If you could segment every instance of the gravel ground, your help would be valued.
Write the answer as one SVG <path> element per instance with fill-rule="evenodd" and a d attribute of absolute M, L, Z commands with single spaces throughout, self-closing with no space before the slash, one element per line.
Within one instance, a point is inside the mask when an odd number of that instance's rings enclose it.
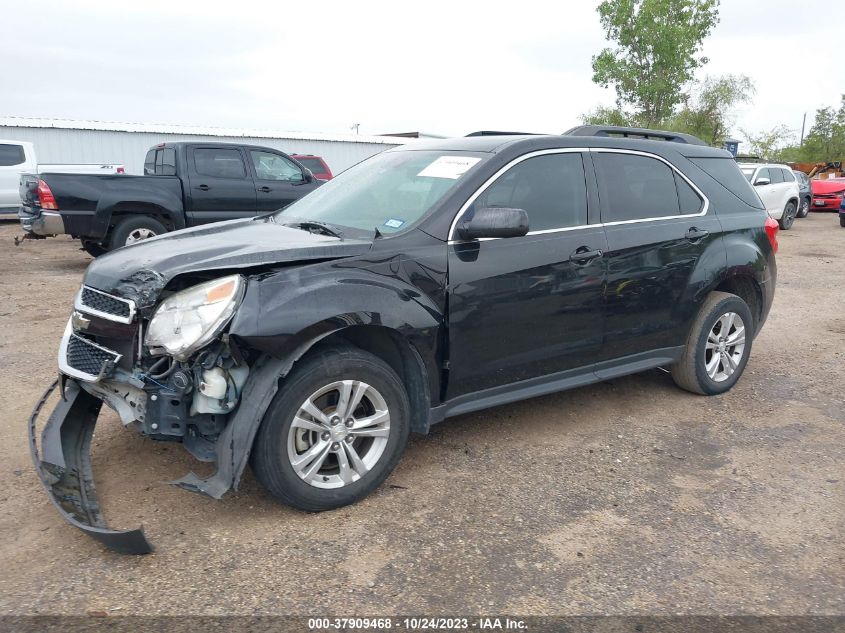
<path fill-rule="evenodd" d="M 47 499 L 30 463 L 24 425 L 33 404 L 54 376 L 57 346 L 89 256 L 64 237 L 13 246 L 16 223 L 0 222 L 0 499 L 0 614 L 411 614 L 502 613 L 525 614 L 845 614 L 845 432 L 842 387 L 845 382 L 845 329 L 842 272 L 845 232 L 832 214 L 813 214 L 780 235 L 779 282 L 772 314 L 756 342 L 745 375 L 728 395 L 706 398 L 679 391 L 663 371 L 651 372 L 457 418 L 436 427 L 429 436 L 414 438 L 397 470 L 375 494 L 355 506 L 315 516 L 275 504 L 247 472 L 242 489 L 218 502 L 165 484 L 192 469 L 205 472 L 179 445 L 153 442 L 123 428 L 111 411 L 102 415 L 94 443 L 94 467 L 105 514 L 112 526 L 126 528 L 142 523 L 157 552 L 144 558 L 114 555 L 63 522 Z"/>

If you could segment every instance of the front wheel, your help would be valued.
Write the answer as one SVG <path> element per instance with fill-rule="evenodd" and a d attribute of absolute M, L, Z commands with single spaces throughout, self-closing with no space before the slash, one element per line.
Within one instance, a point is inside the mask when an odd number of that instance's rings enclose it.
<path fill-rule="evenodd" d="M 782 230 L 789 230 L 793 225 L 797 211 L 797 204 L 793 201 L 789 201 L 785 207 L 781 218 L 778 222 Z"/>
<path fill-rule="evenodd" d="M 258 480 L 276 499 L 303 511 L 323 511 L 351 504 L 375 490 L 395 468 L 407 443 L 409 432 L 409 401 L 401 380 L 388 365 L 377 357 L 356 348 L 323 351 L 305 359 L 284 379 L 282 387 L 266 412 L 254 444 L 251 457 L 253 470 Z"/>
<path fill-rule="evenodd" d="M 702 306 L 692 326 L 682 357 L 671 369 L 671 374 L 676 384 L 685 390 L 704 395 L 713 395 L 726 392 L 735 384 L 743 372 L 750 354 L 754 329 L 753 318 L 749 308 L 743 299 L 733 294 L 713 291 Z"/>
<path fill-rule="evenodd" d="M 810 207 L 810 198 L 804 198 L 801 203 L 801 205 L 797 215 L 798 218 L 805 218 L 808 216 Z"/>

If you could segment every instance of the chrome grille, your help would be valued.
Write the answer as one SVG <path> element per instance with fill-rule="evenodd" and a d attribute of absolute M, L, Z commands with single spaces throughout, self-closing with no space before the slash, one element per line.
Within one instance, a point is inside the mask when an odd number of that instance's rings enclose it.
<path fill-rule="evenodd" d="M 135 305 L 133 301 L 111 295 L 84 285 L 77 297 L 75 309 L 109 320 L 125 323 L 131 323 L 135 313 Z"/>

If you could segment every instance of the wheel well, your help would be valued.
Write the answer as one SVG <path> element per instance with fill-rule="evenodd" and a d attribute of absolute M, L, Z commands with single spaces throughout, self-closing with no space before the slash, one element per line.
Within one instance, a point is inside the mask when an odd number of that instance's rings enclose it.
<path fill-rule="evenodd" d="M 429 377 L 422 360 L 410 344 L 397 332 L 387 327 L 368 325 L 348 327 L 326 337 L 306 353 L 303 357 L 317 350 L 340 345 L 351 345 L 370 353 L 387 363 L 397 374 L 405 386 L 409 400 L 411 417 L 410 426 L 412 431 L 425 434 L 429 427 L 430 396 Z"/>
<path fill-rule="evenodd" d="M 140 215 L 152 217 L 160 222 L 170 231 L 174 230 L 175 226 L 170 214 L 163 208 L 155 204 L 143 202 L 123 202 L 118 204 L 113 208 L 110 228 L 113 228 L 122 219 L 127 216 Z"/>
<path fill-rule="evenodd" d="M 758 284 L 753 278 L 744 276 L 734 276 L 723 281 L 713 290 L 730 293 L 738 296 L 744 300 L 748 306 L 755 321 L 754 331 L 756 332 L 757 327 L 761 320 L 763 307 L 762 292 Z"/>

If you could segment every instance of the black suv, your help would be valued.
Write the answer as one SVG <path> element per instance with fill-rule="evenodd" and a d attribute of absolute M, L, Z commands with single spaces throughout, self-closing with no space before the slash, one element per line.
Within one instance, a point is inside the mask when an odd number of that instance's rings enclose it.
<path fill-rule="evenodd" d="M 761 201 L 728 152 L 709 147 L 692 137 L 648 130 L 584 126 L 556 136 L 485 135 L 409 145 L 370 158 L 281 211 L 254 218 L 182 230 L 122 248 L 90 263 L 58 352 L 62 398 L 43 432 L 39 457 L 35 411 L 29 424 L 36 467 L 60 510 L 71 522 L 119 551 L 140 553 L 151 549 L 140 529 L 118 533 L 105 527 L 94 492 L 87 449 L 103 401 L 123 420 L 154 439 L 180 441 L 197 459 L 216 463 L 216 473 L 204 479 L 190 473 L 176 484 L 218 498 L 238 483 L 248 460 L 261 483 L 280 501 L 310 512 L 352 504 L 379 486 L 398 463 L 411 431 L 422 433 L 447 417 L 662 366 L 669 367 L 678 386 L 697 394 L 719 394 L 731 388 L 741 375 L 774 298 L 777 223 L 768 219 Z"/>

